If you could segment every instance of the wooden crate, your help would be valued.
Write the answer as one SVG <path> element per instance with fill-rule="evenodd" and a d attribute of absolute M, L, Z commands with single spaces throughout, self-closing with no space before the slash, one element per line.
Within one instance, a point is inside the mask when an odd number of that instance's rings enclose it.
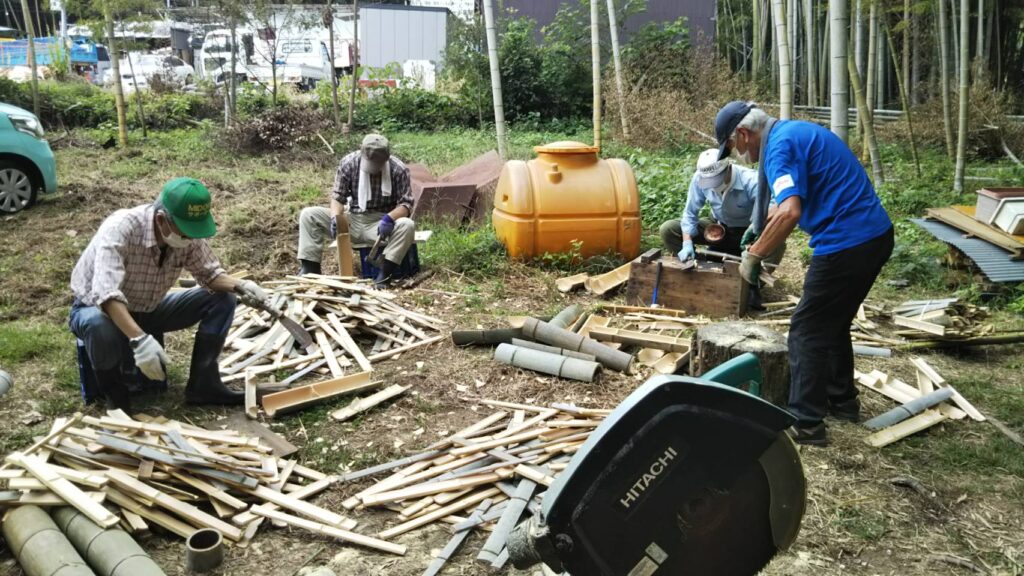
<path fill-rule="evenodd" d="M 692 314 L 701 314 L 713 317 L 741 316 L 746 314 L 748 291 L 739 273 L 739 263 L 728 262 L 722 263 L 700 262 L 697 268 L 684 269 L 683 265 L 676 257 L 666 256 L 661 259 L 663 268 L 658 293 L 657 304 L 663 307 L 684 310 Z M 657 273 L 658 260 L 646 264 L 635 260 L 631 266 L 626 295 L 627 305 L 650 306 Z"/>

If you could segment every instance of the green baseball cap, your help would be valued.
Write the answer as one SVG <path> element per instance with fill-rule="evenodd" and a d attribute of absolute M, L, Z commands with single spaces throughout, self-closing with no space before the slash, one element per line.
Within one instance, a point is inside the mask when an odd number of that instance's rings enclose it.
<path fill-rule="evenodd" d="M 211 196 L 209 191 L 200 181 L 193 178 L 180 177 L 171 180 L 165 184 L 160 197 L 161 202 L 177 227 L 187 238 L 200 239 L 212 237 L 216 234 L 216 225 L 211 212 Z"/>

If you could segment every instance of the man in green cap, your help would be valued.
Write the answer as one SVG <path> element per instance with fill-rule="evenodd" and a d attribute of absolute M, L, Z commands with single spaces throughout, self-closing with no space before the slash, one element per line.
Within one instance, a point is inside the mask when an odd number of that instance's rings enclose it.
<path fill-rule="evenodd" d="M 236 293 L 243 302 L 254 304 L 267 301 L 267 293 L 254 282 L 236 279 L 225 273 L 206 240 L 216 234 L 209 191 L 200 181 L 190 178 L 177 178 L 168 182 L 154 203 L 116 211 L 104 221 L 75 266 L 70 283 L 74 298 L 70 314 L 69 328 L 84 343 L 99 388 L 111 406 L 130 411 L 130 392 L 120 366 L 130 353 L 139 372 L 152 380 L 165 380 L 168 358 L 162 346 L 163 333 L 185 329 L 198 324 L 185 396 L 188 404 L 242 404 L 244 393 L 228 389 L 220 379 L 217 360 L 234 316 Z M 192 274 L 200 286 L 185 291 L 167 294 L 185 268 Z"/>

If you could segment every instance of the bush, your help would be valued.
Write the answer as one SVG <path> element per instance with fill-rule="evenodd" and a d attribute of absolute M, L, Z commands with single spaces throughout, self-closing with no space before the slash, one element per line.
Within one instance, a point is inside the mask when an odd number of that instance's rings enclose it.
<path fill-rule="evenodd" d="M 286 150 L 310 140 L 314 138 L 318 128 L 326 124 L 327 120 L 323 113 L 313 108 L 298 106 L 284 106 L 268 110 L 251 118 L 240 120 L 224 130 L 223 137 L 226 146 L 238 152 L 253 154 L 279 150 Z"/>
<path fill-rule="evenodd" d="M 404 130 L 429 130 L 462 127 L 475 127 L 477 119 L 475 112 L 453 97 L 417 88 L 400 88 L 389 90 L 378 96 L 357 103 L 357 122 L 362 127 L 387 131 Z"/>

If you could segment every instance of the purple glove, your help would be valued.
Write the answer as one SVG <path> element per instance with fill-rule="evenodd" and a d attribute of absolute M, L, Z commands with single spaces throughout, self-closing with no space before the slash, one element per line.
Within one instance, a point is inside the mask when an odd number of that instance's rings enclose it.
<path fill-rule="evenodd" d="M 330 221 L 330 225 L 329 230 L 330 236 L 332 239 L 337 237 L 337 216 L 332 214 Z"/>
<path fill-rule="evenodd" d="M 378 236 L 381 238 L 388 238 L 394 230 L 395 222 L 389 214 L 385 214 L 381 219 L 378 228 Z"/>

